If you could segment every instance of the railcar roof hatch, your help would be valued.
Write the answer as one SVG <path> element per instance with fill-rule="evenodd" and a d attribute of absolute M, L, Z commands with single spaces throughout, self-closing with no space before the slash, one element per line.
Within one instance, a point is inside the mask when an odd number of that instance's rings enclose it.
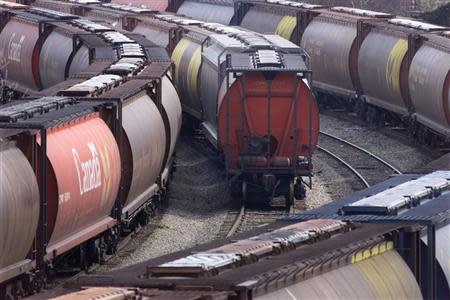
<path fill-rule="evenodd" d="M 439 171 L 404 183 L 392 188 L 345 206 L 342 209 L 345 214 L 353 214 L 357 213 L 372 214 L 396 214 L 398 210 L 418 205 L 423 201 L 433 198 L 450 189 L 450 172 L 443 171 Z"/>
<path fill-rule="evenodd" d="M 437 31 L 446 30 L 446 28 L 441 26 L 431 24 L 418 21 L 414 20 L 400 18 L 397 18 L 387 21 L 392 24 L 421 30 L 429 32 L 430 31 Z"/>

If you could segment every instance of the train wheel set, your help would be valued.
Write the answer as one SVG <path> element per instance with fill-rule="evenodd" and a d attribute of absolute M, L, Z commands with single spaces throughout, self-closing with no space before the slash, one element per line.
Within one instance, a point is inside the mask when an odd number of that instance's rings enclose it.
<path fill-rule="evenodd" d="M 0 140 L 0 299 L 13 300 L 33 294 L 45 287 L 47 278 L 54 273 L 85 269 L 93 263 L 102 263 L 107 255 L 115 253 L 121 237 L 148 223 L 166 198 L 175 157 L 175 146 L 183 124 L 199 133 L 223 160 L 225 175 L 231 191 L 245 203 L 256 198 L 263 204 L 283 196 L 287 209 L 306 196 L 306 187 L 312 188 L 313 165 L 311 160 L 318 146 L 319 118 L 318 98 L 322 105 L 345 105 L 372 125 L 407 124 L 410 134 L 426 145 L 447 146 L 450 138 L 450 29 L 384 13 L 340 7 L 327 7 L 290 1 L 216 0 L 176 0 L 154 4 L 171 12 L 159 12 L 148 8 L 93 0 L 37 0 L 19 4 L 0 0 L 0 73 L 1 77 Z M 60 297 L 64 299 L 121 298 L 177 299 L 274 299 L 286 297 L 411 298 L 450 298 L 448 258 L 450 174 L 444 170 L 427 175 L 401 175 L 313 211 L 287 217 L 273 225 L 160 258 L 102 276 L 80 277 L 73 288 L 96 287 Z"/>

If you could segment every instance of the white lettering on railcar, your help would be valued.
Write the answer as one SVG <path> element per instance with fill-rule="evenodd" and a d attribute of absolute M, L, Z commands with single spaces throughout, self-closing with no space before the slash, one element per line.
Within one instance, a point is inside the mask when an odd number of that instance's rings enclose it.
<path fill-rule="evenodd" d="M 100 187 L 102 184 L 101 178 L 100 163 L 98 156 L 97 150 L 93 142 L 89 142 L 87 145 L 89 149 L 92 156 L 91 158 L 85 161 L 81 161 L 77 150 L 72 147 L 72 152 L 77 171 L 78 179 L 79 183 L 80 195 L 82 195 L 88 192 Z"/>
<path fill-rule="evenodd" d="M 66 192 L 59 195 L 59 203 L 60 205 L 65 203 L 69 201 L 70 201 L 70 192 Z"/>
<path fill-rule="evenodd" d="M 25 39 L 25 36 L 22 35 L 19 40 L 18 42 L 14 42 L 14 39 L 16 35 L 16 33 L 13 33 L 10 40 L 9 47 L 8 58 L 10 61 L 14 61 L 19 63 L 21 62 L 20 57 L 21 59 L 21 51 L 22 45 Z"/>

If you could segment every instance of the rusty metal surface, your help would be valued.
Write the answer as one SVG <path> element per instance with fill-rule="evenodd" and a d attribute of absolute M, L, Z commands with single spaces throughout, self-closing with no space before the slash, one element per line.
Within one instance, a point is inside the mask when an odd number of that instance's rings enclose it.
<path fill-rule="evenodd" d="M 173 84 L 166 75 L 162 80 L 162 105 L 166 114 L 169 127 L 166 131 L 166 137 L 170 142 L 169 146 L 166 147 L 166 151 L 165 164 L 163 167 L 167 167 L 171 157 L 172 157 L 177 140 L 180 132 L 182 119 L 182 114 L 181 103 L 177 93 Z"/>
<path fill-rule="evenodd" d="M 0 33 L 0 53 L 1 71 L 4 78 L 18 83 L 24 87 L 34 90 L 38 90 L 39 87 L 37 79 L 39 75 L 38 73 L 37 64 L 33 66 L 33 56 L 37 56 L 37 44 L 39 37 L 39 28 L 37 24 L 31 21 L 17 18 L 12 18 Z"/>
<path fill-rule="evenodd" d="M 37 227 L 39 214 L 39 192 L 37 182 L 32 168 L 24 154 L 16 146 L 9 144 L 0 144 L 0 250 L 0 269 L 8 266 L 26 258 L 27 253 L 31 248 Z"/>
<path fill-rule="evenodd" d="M 440 133 L 449 134 L 450 118 L 450 110 L 449 106 L 450 100 L 450 51 L 445 51 L 428 44 L 424 44 L 418 51 L 411 62 L 409 77 L 409 89 L 411 96 L 411 100 L 417 115 L 418 121 L 432 128 Z"/>
<path fill-rule="evenodd" d="M 355 51 L 351 51 L 355 46 L 357 33 L 356 24 L 352 22 L 347 23 L 343 22 L 335 22 L 330 18 L 319 16 L 312 21 L 307 27 L 304 33 L 301 41 L 301 45 L 311 57 L 311 67 L 313 71 L 314 81 L 320 88 L 327 89 L 333 89 L 335 93 L 348 96 L 354 94 L 355 87 L 352 78 L 351 61 L 357 59 Z"/>
<path fill-rule="evenodd" d="M 50 209 L 48 219 L 52 229 L 49 241 L 49 247 L 66 239 L 110 215 L 111 210 L 115 202 L 118 192 L 120 177 L 120 159 L 118 146 L 108 126 L 97 115 L 92 115 L 52 129 L 47 136 L 47 156 L 50 163 L 47 176 L 49 180 L 47 186 L 49 198 L 49 205 Z"/>
<path fill-rule="evenodd" d="M 164 156 L 167 147 L 165 131 L 163 120 L 159 111 L 152 99 L 144 92 L 125 100 L 122 115 L 122 125 L 126 136 L 128 153 L 122 153 L 122 166 L 125 170 L 124 179 L 130 178 L 129 187 L 125 207 L 141 199 L 146 193 L 155 183 L 162 169 Z"/>
<path fill-rule="evenodd" d="M 51 87 L 51 86 L 64 80 L 65 76 L 66 67 L 73 50 L 73 43 L 72 36 L 65 35 L 65 34 L 56 30 L 50 34 L 41 47 L 39 59 L 39 68 L 42 86 L 43 89 Z"/>
<path fill-rule="evenodd" d="M 406 54 L 408 47 L 407 40 L 396 35 L 385 32 L 374 30 L 368 34 L 361 46 L 358 59 L 358 70 L 363 92 L 368 102 L 397 113 L 403 114 L 407 114 L 408 110 L 403 98 L 402 91 L 403 86 L 401 81 L 407 74 L 406 68 L 402 67 L 406 58 Z"/>

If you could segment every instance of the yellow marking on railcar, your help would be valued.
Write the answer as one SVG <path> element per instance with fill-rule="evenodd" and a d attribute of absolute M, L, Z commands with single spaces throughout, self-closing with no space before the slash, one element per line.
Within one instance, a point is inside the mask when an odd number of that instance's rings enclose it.
<path fill-rule="evenodd" d="M 389 55 L 388 60 L 386 67 L 386 82 L 388 83 L 388 87 L 393 91 L 400 94 L 400 75 L 402 62 L 408 50 L 408 43 L 405 39 L 400 39 L 394 46 L 391 51 Z"/>
<path fill-rule="evenodd" d="M 420 291 L 415 283 L 415 279 L 407 266 L 397 252 L 393 250 L 393 242 L 389 242 L 378 245 L 378 250 L 381 250 L 385 252 L 355 264 L 355 266 L 359 273 L 367 284 L 374 295 L 376 299 L 419 299 Z"/>
<path fill-rule="evenodd" d="M 198 99 L 198 76 L 201 64 L 201 48 L 199 45 L 195 51 L 189 63 L 188 67 L 188 71 L 187 75 L 189 87 L 189 92 L 191 99 Z"/>
<path fill-rule="evenodd" d="M 179 70 L 181 62 L 182 57 L 183 55 L 190 43 L 187 39 L 184 38 L 180 40 L 174 50 L 171 57 L 175 64 L 175 77 L 178 81 L 180 79 L 179 76 Z"/>
<path fill-rule="evenodd" d="M 385 252 L 394 248 L 394 246 L 393 242 L 389 241 L 388 242 L 384 242 L 373 247 L 372 248 L 359 251 L 351 256 L 350 259 L 350 263 L 354 264 L 355 263 L 365 260 L 371 257 L 379 255 Z"/>
<path fill-rule="evenodd" d="M 291 40 L 291 37 L 297 24 L 297 21 L 295 17 L 291 16 L 284 16 L 279 23 L 276 29 L 276 34 L 277 34 L 288 40 Z"/>

